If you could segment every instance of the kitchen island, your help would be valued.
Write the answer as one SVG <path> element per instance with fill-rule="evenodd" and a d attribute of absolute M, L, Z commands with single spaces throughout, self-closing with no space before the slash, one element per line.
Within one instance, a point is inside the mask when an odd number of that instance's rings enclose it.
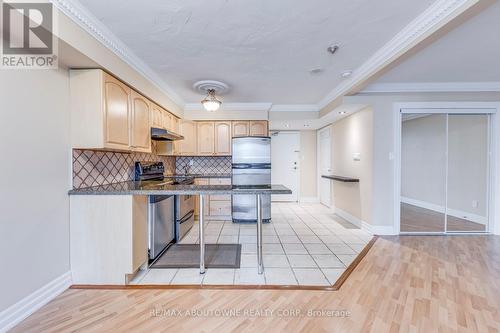
<path fill-rule="evenodd" d="M 69 191 L 70 198 L 71 244 L 71 261 L 74 283 L 85 284 L 126 284 L 128 280 L 120 276 L 133 274 L 137 269 L 147 261 L 147 236 L 144 240 L 147 230 L 145 204 L 149 195 L 198 195 L 200 202 L 199 232 L 200 246 L 200 275 L 205 273 L 204 201 L 206 195 L 255 195 L 257 204 L 257 221 L 256 226 L 258 271 L 261 275 L 264 269 L 262 251 L 262 195 L 277 194 L 290 194 L 291 190 L 282 185 L 243 186 L 223 185 L 177 185 L 156 181 L 129 181 L 86 188 L 76 189 Z M 103 274 L 95 271 L 100 269 L 107 272 Z M 125 252 L 125 256 L 121 255 L 120 248 Z M 110 253 L 102 253 L 109 249 Z M 110 263 L 112 267 L 104 267 Z"/>

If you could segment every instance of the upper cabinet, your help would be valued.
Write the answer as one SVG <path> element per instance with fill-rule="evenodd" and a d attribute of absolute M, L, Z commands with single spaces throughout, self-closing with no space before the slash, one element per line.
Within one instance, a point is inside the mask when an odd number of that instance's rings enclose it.
<path fill-rule="evenodd" d="M 231 137 L 232 129 L 231 122 L 227 121 L 216 121 L 214 127 L 215 136 L 214 153 L 217 155 L 231 155 L 231 146 L 232 142 Z"/>
<path fill-rule="evenodd" d="M 179 132 L 184 138 L 184 139 L 176 142 L 175 148 L 176 154 L 180 155 L 193 156 L 197 154 L 197 126 L 195 122 L 186 120 L 180 120 L 179 125 Z"/>
<path fill-rule="evenodd" d="M 214 122 L 197 122 L 197 155 L 213 155 L 215 152 L 214 142 L 215 138 L 214 127 Z"/>
<path fill-rule="evenodd" d="M 72 148 L 112 150 L 146 152 L 151 152 L 151 127 L 170 129 L 176 128 L 178 119 L 170 113 L 131 88 L 113 76 L 99 69 L 77 69 L 70 70 L 71 134 Z"/>
<path fill-rule="evenodd" d="M 249 122 L 247 121 L 233 121 L 232 124 L 232 137 L 239 137 L 248 136 L 249 134 Z"/>
<path fill-rule="evenodd" d="M 105 138 L 103 144 L 102 143 L 103 148 L 122 149 L 129 149 L 130 145 L 130 139 L 129 126 L 131 109 L 130 102 L 131 89 L 121 82 L 108 74 L 104 73 L 101 80 L 104 88 L 104 130 Z"/>
<path fill-rule="evenodd" d="M 131 97 L 132 111 L 131 116 L 132 120 L 131 133 L 131 147 L 134 151 L 147 152 L 151 152 L 150 120 L 151 110 L 151 102 L 141 95 L 134 91 L 131 91 Z"/>
<path fill-rule="evenodd" d="M 232 137 L 255 136 L 268 136 L 268 122 L 264 120 L 258 120 L 256 121 L 232 121 Z"/>
<path fill-rule="evenodd" d="M 252 136 L 268 136 L 268 122 L 266 121 L 250 121 L 249 124 L 249 135 Z"/>

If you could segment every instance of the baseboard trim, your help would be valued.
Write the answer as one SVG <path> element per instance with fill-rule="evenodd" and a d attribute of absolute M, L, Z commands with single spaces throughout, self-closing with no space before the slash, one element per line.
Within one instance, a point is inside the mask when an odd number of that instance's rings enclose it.
<path fill-rule="evenodd" d="M 71 272 L 68 271 L 24 298 L 0 313 L 0 332 L 5 332 L 12 328 L 18 324 L 33 313 L 52 300 L 64 291 L 70 287 L 72 283 Z"/>
<path fill-rule="evenodd" d="M 448 209 L 447 214 L 454 217 L 462 219 L 466 219 L 470 221 L 484 225 L 488 224 L 487 218 L 476 214 L 472 213 L 465 212 L 453 209 Z M 430 210 L 441 213 L 445 214 L 445 207 L 438 205 L 418 200 L 406 197 L 401 197 L 401 201 L 404 203 Z"/>
<path fill-rule="evenodd" d="M 299 200 L 300 203 L 318 203 L 320 202 L 318 197 L 301 197 Z"/>
<path fill-rule="evenodd" d="M 373 234 L 382 236 L 385 235 L 397 235 L 397 234 L 393 226 L 380 226 L 372 225 L 371 228 Z"/>

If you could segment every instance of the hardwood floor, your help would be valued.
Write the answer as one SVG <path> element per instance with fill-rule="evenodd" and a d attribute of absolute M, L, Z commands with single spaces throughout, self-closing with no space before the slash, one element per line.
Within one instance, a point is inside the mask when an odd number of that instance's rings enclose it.
<path fill-rule="evenodd" d="M 380 238 L 338 291 L 232 290 L 68 290 L 16 327 L 13 332 L 67 332 L 71 331 L 92 332 L 259 332 L 263 331 L 316 332 L 500 332 L 500 236 L 402 236 Z M 334 312 L 315 312 L 315 316 L 307 316 L 310 310 L 332 310 L 347 311 L 348 316 L 336 317 Z M 248 311 L 237 313 L 229 318 L 214 312 L 222 309 Z M 186 315 L 187 310 L 205 311 L 202 316 Z M 166 311 L 175 309 L 182 312 L 168 315 Z M 260 315 L 250 310 L 261 310 Z"/>
<path fill-rule="evenodd" d="M 401 232 L 445 232 L 445 227 L 444 214 L 431 210 L 404 203 L 401 203 L 401 224 L 400 228 Z M 485 231 L 487 226 L 478 223 L 447 215 L 447 231 L 461 231 L 470 232 Z"/>

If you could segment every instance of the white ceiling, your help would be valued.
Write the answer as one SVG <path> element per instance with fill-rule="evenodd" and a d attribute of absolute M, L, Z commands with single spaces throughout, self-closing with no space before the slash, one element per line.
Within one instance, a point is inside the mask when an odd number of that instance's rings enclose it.
<path fill-rule="evenodd" d="M 196 80 L 211 79 L 224 81 L 231 86 L 231 90 L 224 98 L 224 102 L 291 104 L 315 104 L 340 83 L 340 71 L 357 68 L 405 26 L 427 8 L 434 1 L 390 0 L 343 0 L 339 1 L 323 0 L 305 1 L 301 0 L 275 1 L 264 0 L 242 1 L 220 0 L 205 1 L 199 0 L 157 0 L 145 2 L 112 0 L 81 0 L 82 4 L 148 65 L 188 103 L 199 103 L 200 95 L 192 90 L 191 86 Z M 327 45 L 338 41 L 342 48 L 333 57 L 326 52 Z M 314 68 L 324 68 L 324 73 L 312 76 L 308 71 Z"/>
<path fill-rule="evenodd" d="M 377 80 L 376 84 L 418 82 L 477 82 L 500 81 L 500 2 L 497 2 L 453 30 L 388 72 Z"/>

